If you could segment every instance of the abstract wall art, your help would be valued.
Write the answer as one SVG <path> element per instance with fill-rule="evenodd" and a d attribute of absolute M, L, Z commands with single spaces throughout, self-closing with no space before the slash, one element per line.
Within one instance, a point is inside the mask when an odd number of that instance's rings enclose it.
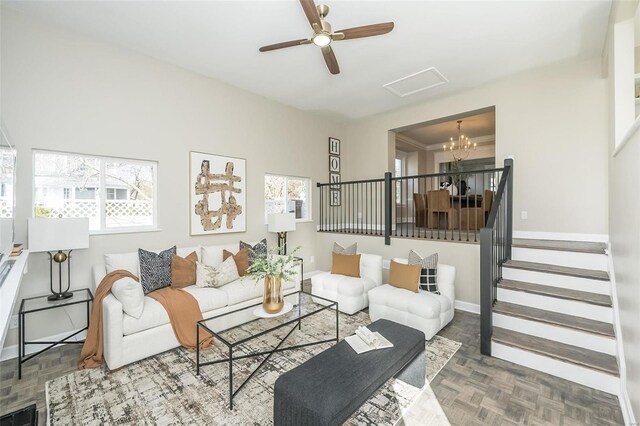
<path fill-rule="evenodd" d="M 191 151 L 190 156 L 190 235 L 203 235 L 246 231 L 246 159 L 241 159 Z"/>

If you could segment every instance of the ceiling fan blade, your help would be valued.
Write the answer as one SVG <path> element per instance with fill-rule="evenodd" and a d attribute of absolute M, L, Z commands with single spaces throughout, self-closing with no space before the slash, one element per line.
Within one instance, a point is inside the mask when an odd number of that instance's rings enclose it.
<path fill-rule="evenodd" d="M 317 33 L 321 32 L 322 28 L 321 20 L 316 6 L 313 0 L 299 0 L 306 16 L 314 31 Z"/>
<path fill-rule="evenodd" d="M 375 24 L 351 28 L 343 30 L 337 31 L 334 34 L 334 40 L 345 40 L 368 37 L 382 35 L 388 33 L 393 30 L 394 26 L 394 22 L 389 22 L 385 23 Z M 344 37 L 340 36 L 340 34 L 344 34 Z"/>
<path fill-rule="evenodd" d="M 259 49 L 260 52 L 264 52 L 274 50 L 291 47 L 309 43 L 310 41 L 307 39 L 298 39 L 300 40 L 295 40 L 284 42 L 274 44 L 261 47 Z"/>
<path fill-rule="evenodd" d="M 334 53 L 330 46 L 326 46 L 321 48 L 326 64 L 330 72 L 335 75 L 341 73 Z"/>

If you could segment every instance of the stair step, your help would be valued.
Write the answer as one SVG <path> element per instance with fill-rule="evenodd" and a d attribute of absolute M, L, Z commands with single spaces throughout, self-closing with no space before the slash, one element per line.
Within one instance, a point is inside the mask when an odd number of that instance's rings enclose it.
<path fill-rule="evenodd" d="M 564 241 L 558 240 L 525 239 L 518 239 L 514 238 L 512 242 L 513 247 L 547 250 L 562 251 L 599 254 L 606 254 L 606 244 L 599 242 Z"/>
<path fill-rule="evenodd" d="M 493 309 L 494 313 L 535 321 L 594 334 L 602 336 L 614 338 L 615 334 L 612 324 L 571 315 L 564 314 L 522 305 L 500 301 L 496 303 Z"/>
<path fill-rule="evenodd" d="M 556 359 L 565 362 L 584 367 L 612 375 L 618 377 L 619 373 L 617 362 L 614 356 L 586 349 L 517 332 L 497 327 L 494 327 L 493 332 L 492 341 Z"/>
<path fill-rule="evenodd" d="M 503 267 L 546 273 L 570 276 L 580 278 L 604 281 L 609 281 L 609 276 L 607 272 L 603 271 L 577 268 L 553 265 L 531 262 L 513 260 L 509 260 L 503 264 Z"/>
<path fill-rule="evenodd" d="M 546 296 L 576 301 L 607 307 L 612 307 L 611 297 L 608 295 L 594 293 L 583 291 L 531 283 L 504 279 L 498 283 L 498 287 L 508 290 L 519 291 Z"/>

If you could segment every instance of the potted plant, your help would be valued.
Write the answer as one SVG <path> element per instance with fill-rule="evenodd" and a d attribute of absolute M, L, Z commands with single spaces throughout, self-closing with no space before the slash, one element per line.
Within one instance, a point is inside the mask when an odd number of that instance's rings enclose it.
<path fill-rule="evenodd" d="M 257 280 L 264 279 L 263 307 L 264 311 L 270 314 L 274 314 L 280 312 L 284 306 L 284 299 L 282 293 L 282 280 L 291 280 L 296 274 L 295 264 L 299 262 L 299 259 L 293 255 L 299 250 L 298 246 L 290 255 L 279 255 L 276 250 L 269 249 L 265 252 L 260 253 L 252 251 L 254 258 L 252 265 L 246 270 L 249 275 Z"/>

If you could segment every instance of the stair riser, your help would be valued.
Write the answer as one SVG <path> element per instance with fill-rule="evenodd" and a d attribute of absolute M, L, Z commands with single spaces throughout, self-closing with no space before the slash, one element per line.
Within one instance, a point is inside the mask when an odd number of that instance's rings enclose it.
<path fill-rule="evenodd" d="M 595 320 L 610 323 L 612 323 L 613 315 L 613 311 L 611 307 L 606 307 L 575 301 L 540 295 L 519 291 L 498 288 L 498 300 L 502 301 L 546 310 Z"/>
<path fill-rule="evenodd" d="M 620 386 L 618 377 L 577 365 L 509 346 L 501 344 L 496 342 L 492 342 L 492 356 L 556 376 L 577 383 L 615 395 L 619 394 Z"/>
<path fill-rule="evenodd" d="M 604 271 L 608 271 L 608 260 L 605 254 L 586 253 L 562 251 L 537 249 L 514 247 L 512 250 L 512 259 L 515 260 L 578 268 Z"/>
<path fill-rule="evenodd" d="M 494 313 L 493 316 L 493 326 L 516 331 L 522 333 L 587 349 L 616 356 L 616 344 L 615 339 L 603 336 L 540 322 L 525 319 L 507 315 Z"/>
<path fill-rule="evenodd" d="M 503 278 L 506 279 L 564 288 L 589 292 L 601 294 L 610 295 L 610 283 L 607 281 L 602 281 L 561 275 L 550 273 L 546 273 L 503 267 Z"/>

